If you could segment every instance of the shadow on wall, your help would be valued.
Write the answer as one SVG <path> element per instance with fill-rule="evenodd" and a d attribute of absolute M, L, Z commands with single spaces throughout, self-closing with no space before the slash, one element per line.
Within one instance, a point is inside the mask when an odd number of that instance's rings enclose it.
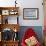
<path fill-rule="evenodd" d="M 19 37 L 20 41 L 21 41 L 24 35 L 25 31 L 29 28 L 35 29 L 34 30 L 37 34 L 37 36 L 40 42 L 42 43 L 43 41 L 42 30 L 42 26 L 21 26 L 20 28 Z"/>

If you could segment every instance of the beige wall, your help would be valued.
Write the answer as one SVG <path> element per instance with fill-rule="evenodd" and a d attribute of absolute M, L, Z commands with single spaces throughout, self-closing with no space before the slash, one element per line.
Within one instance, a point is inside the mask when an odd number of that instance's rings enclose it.
<path fill-rule="evenodd" d="M 20 11 L 19 9 L 20 13 L 19 22 L 21 26 L 43 26 L 44 19 L 43 10 L 43 5 L 42 4 L 43 0 L 23 0 L 25 1 L 21 0 L 21 1 L 18 0 L 18 5 L 19 3 Z M 39 19 L 37 20 L 24 20 L 23 17 L 23 8 L 39 8 Z"/>

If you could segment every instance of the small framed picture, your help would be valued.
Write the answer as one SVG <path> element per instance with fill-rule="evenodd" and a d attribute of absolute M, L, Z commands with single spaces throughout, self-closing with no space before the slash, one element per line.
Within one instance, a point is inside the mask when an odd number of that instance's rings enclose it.
<path fill-rule="evenodd" d="M 14 10 L 10 10 L 9 13 L 11 15 L 16 15 L 18 12 L 17 11 L 13 9 Z"/>
<path fill-rule="evenodd" d="M 23 19 L 28 20 L 37 20 L 39 17 L 39 9 L 37 8 L 24 8 L 23 11 Z"/>
<path fill-rule="evenodd" d="M 9 15 L 9 10 L 2 10 L 2 15 Z"/>

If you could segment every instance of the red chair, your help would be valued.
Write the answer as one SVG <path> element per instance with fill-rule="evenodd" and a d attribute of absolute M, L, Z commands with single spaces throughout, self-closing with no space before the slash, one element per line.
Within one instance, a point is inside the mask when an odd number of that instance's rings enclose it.
<path fill-rule="evenodd" d="M 32 28 L 28 28 L 24 35 L 24 37 L 22 39 L 21 46 L 27 46 L 25 42 L 25 39 L 29 39 L 28 38 L 33 36 L 36 37 L 37 40 L 37 35 L 36 34 Z M 36 42 L 38 43 L 34 46 L 41 46 L 39 42 Z"/>

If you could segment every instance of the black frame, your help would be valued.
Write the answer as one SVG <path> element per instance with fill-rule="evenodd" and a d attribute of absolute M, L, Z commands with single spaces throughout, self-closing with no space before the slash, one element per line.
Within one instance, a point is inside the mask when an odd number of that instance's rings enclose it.
<path fill-rule="evenodd" d="M 39 18 L 39 8 L 23 8 L 23 18 L 25 20 L 38 20 Z M 25 9 L 28 10 L 26 9 L 33 10 L 31 9 L 37 10 L 37 17 L 35 18 L 25 18 L 25 14 L 24 13 L 25 13 Z"/>

